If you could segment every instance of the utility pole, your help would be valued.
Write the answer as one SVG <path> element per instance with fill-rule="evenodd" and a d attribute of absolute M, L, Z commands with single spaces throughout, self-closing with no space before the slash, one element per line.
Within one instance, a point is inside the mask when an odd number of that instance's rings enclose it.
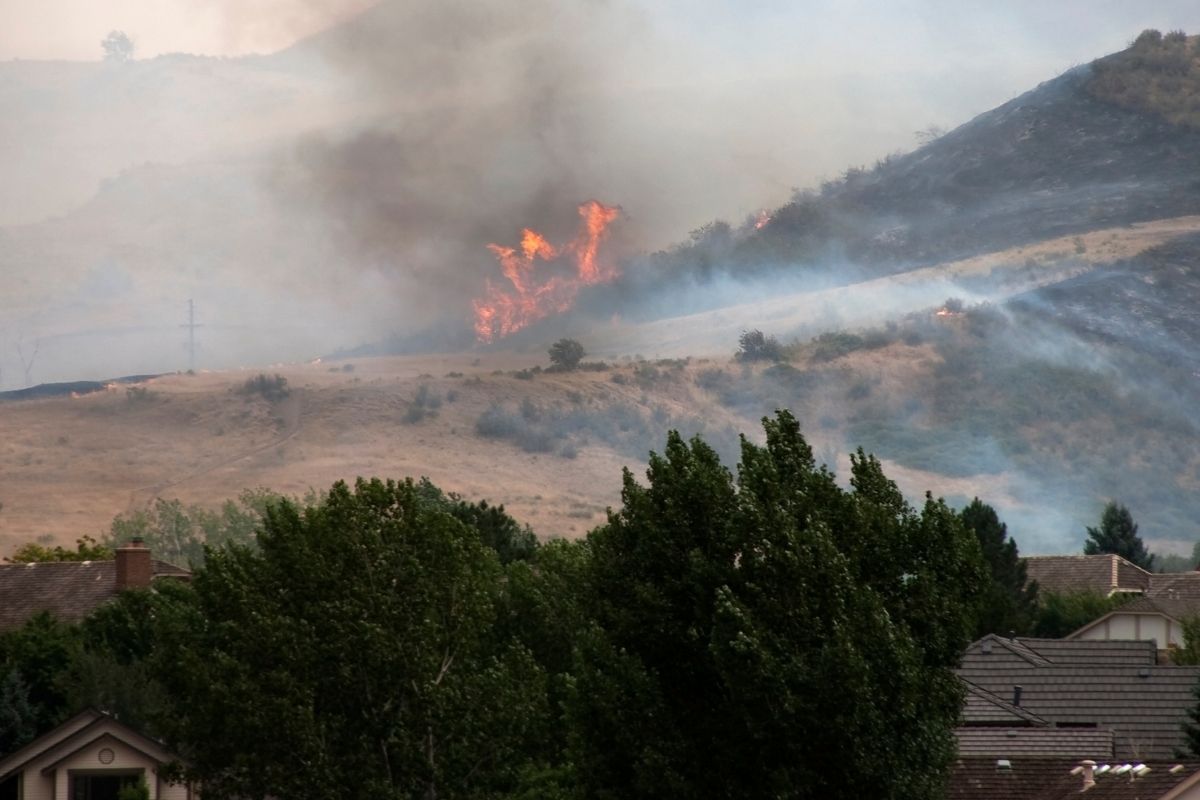
<path fill-rule="evenodd" d="M 199 327 L 203 327 L 195 322 L 194 304 L 194 299 L 188 299 L 188 323 L 180 327 L 188 328 L 189 371 L 194 373 L 195 367 L 195 357 L 196 347 L 195 330 Z"/>

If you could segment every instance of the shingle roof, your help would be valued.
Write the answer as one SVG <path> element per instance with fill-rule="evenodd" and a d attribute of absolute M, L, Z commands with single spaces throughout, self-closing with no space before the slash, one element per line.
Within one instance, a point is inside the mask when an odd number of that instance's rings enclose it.
<path fill-rule="evenodd" d="M 1118 762 L 1100 765 L 1094 772 L 1095 785 L 1083 793 L 1083 775 L 1072 774 L 1062 777 L 1040 794 L 1034 795 L 1030 800 L 1070 800 L 1083 796 L 1090 800 L 1157 800 L 1185 782 L 1195 782 L 1200 764 L 1192 763 L 1182 764 L 1167 762 L 1148 762 L 1149 771 L 1131 779 L 1131 769 L 1115 775 L 1115 768 L 1101 773 L 1102 766 L 1120 767 L 1125 765 Z M 1140 762 L 1134 762 L 1128 766 L 1137 766 Z M 1172 773 L 1174 767 L 1182 768 Z"/>
<path fill-rule="evenodd" d="M 986 690 L 963 679 L 966 689 L 964 715 L 977 724 L 1037 726 L 1045 726 L 1049 723 L 1026 709 L 1016 706 L 994 693 Z"/>
<path fill-rule="evenodd" d="M 1059 593 L 1066 592 L 1092 591 L 1106 595 L 1114 591 L 1146 592 L 1150 586 L 1151 574 L 1123 558 L 1112 554 L 1095 555 L 1033 556 L 1025 559 L 1027 580 L 1037 582 L 1042 591 Z"/>
<path fill-rule="evenodd" d="M 1094 774 L 1095 785 L 1083 793 L 1083 776 L 1076 771 L 1080 760 L 1069 759 L 1026 757 L 1003 758 L 1009 766 L 1000 768 L 996 757 L 971 757 L 963 756 L 956 764 L 948 786 L 947 800 L 1071 800 L 1082 796 L 1090 800 L 1158 800 L 1172 790 L 1186 783 L 1196 781 L 1200 764 L 1165 761 L 1147 763 L 1149 771 L 1130 781 L 1130 770 L 1116 776 L 1111 769 L 1102 773 L 1098 767 Z M 1121 766 L 1122 762 L 1108 762 L 1108 766 Z M 1105 765 L 1105 761 L 1097 760 L 1099 765 Z"/>
<path fill-rule="evenodd" d="M 1015 667 L 1031 667 L 1051 665 L 1081 665 L 1092 666 L 1115 665 L 1152 665 L 1157 663 L 1157 653 L 1153 640 L 1096 640 L 1046 639 L 1027 637 L 1010 638 L 990 634 L 972 643 L 964 653 L 963 664 L 978 662 L 996 666 L 1009 663 Z"/>
<path fill-rule="evenodd" d="M 993 758 L 1046 757 L 1111 761 L 1114 753 L 1114 738 L 1112 730 L 1093 728 L 1010 727 L 961 727 L 955 730 L 960 757 L 988 756 Z"/>
<path fill-rule="evenodd" d="M 1006 649 L 993 645 L 991 654 L 984 654 L 983 639 L 968 648 L 957 674 L 968 683 L 968 699 L 972 686 L 1006 701 L 1013 697 L 1014 686 L 1022 686 L 1020 709 L 1054 725 L 1087 725 L 1114 730 L 1114 755 L 1119 758 L 1170 758 L 1183 743 L 1181 728 L 1188 710 L 1197 703 L 1192 691 L 1200 678 L 1200 667 L 1157 666 L 1153 642 L 1018 639 L 1017 644 L 1041 657 L 1041 661 L 1013 658 Z M 994 704 L 982 703 L 978 696 L 963 707 L 965 725 L 1003 724 L 1004 718 Z"/>
<path fill-rule="evenodd" d="M 63 621 L 78 622 L 100 605 L 116 595 L 116 561 L 50 562 L 26 564 L 0 564 L 0 631 L 18 627 L 39 612 L 46 611 Z M 163 561 L 153 560 L 153 578 L 189 578 L 189 571 Z"/>
<path fill-rule="evenodd" d="M 996 757 L 959 757 L 947 786 L 946 800 L 1029 800 L 1046 791 L 1047 787 L 1054 786 L 1079 763 L 1074 759 L 1049 759 L 1045 758 L 1003 759 L 1009 761 L 1009 768 L 998 769 Z"/>
<path fill-rule="evenodd" d="M 1151 576 L 1147 594 L 1154 597 L 1170 599 L 1200 600 L 1200 572 L 1194 571 L 1183 573 L 1158 573 Z"/>

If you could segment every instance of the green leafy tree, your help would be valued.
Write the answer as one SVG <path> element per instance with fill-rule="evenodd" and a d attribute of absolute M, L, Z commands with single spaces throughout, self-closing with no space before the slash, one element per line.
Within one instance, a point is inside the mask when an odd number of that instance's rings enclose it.
<path fill-rule="evenodd" d="M 1110 502 L 1105 506 L 1099 528 L 1087 527 L 1088 540 L 1084 544 L 1084 553 L 1090 555 L 1109 553 L 1118 555 L 1149 571 L 1152 567 L 1153 559 L 1138 534 L 1138 527 L 1133 521 L 1131 514 L 1125 506 Z"/>
<path fill-rule="evenodd" d="M 177 499 L 169 500 L 157 498 L 150 509 L 118 515 L 112 522 L 103 546 L 115 549 L 136 537 L 141 538 L 156 557 L 174 564 L 196 567 L 204 563 L 206 546 L 221 547 L 231 543 L 246 545 L 253 544 L 268 507 L 283 500 L 283 496 L 262 488 L 243 491 L 236 501 L 226 501 L 216 512 L 197 505 L 186 505 Z"/>
<path fill-rule="evenodd" d="M 1182 647 L 1171 648 L 1170 653 L 1173 664 L 1180 665 L 1200 665 L 1200 616 L 1190 616 L 1181 620 L 1182 634 L 1184 643 Z"/>
<path fill-rule="evenodd" d="M 463 522 L 422 498 L 415 484 L 360 480 L 353 489 L 338 482 L 320 504 L 300 508 L 288 501 L 269 508 L 256 550 L 238 544 L 210 552 L 204 568 L 194 576 L 192 604 L 162 620 L 156 673 L 180 711 L 164 720 L 166 738 L 190 765 L 189 773 L 215 795 L 327 798 L 492 797 L 513 789 L 524 768 L 526 738 L 544 727 L 547 714 L 544 674 L 525 647 L 493 635 L 503 583 L 498 557 Z"/>
<path fill-rule="evenodd" d="M 18 670 L 26 689 L 26 699 L 33 712 L 34 727 L 39 734 L 50 729 L 79 709 L 72 706 L 65 677 L 76 662 L 82 649 L 78 626 L 62 622 L 45 612 L 34 616 L 21 627 L 0 633 L 0 676 Z"/>
<path fill-rule="evenodd" d="M 975 534 L 990 579 L 983 592 L 975 638 L 991 633 L 1028 635 L 1037 615 L 1037 585 L 1028 585 L 1025 562 L 1020 558 L 1016 542 L 1008 536 L 1007 528 L 992 507 L 976 498 L 960 512 L 959 516 L 964 526 Z"/>
<path fill-rule="evenodd" d="M 586 353 L 582 345 L 575 339 L 563 338 L 551 345 L 548 352 L 550 360 L 554 368 L 564 371 L 571 371 L 577 368 Z"/>
<path fill-rule="evenodd" d="M 143 775 L 134 783 L 121 787 L 117 795 L 117 800 L 150 800 L 150 794 L 149 787 Z"/>
<path fill-rule="evenodd" d="M 93 538 L 86 535 L 76 541 L 76 548 L 72 550 L 57 546 L 51 547 L 31 542 L 19 547 L 8 560 L 13 563 L 69 562 L 77 562 L 97 560 L 110 560 L 115 557 L 111 546 L 99 543 Z"/>
<path fill-rule="evenodd" d="M 1059 593 L 1051 592 L 1040 592 L 1038 610 L 1033 627 L 1033 636 L 1045 638 L 1062 638 L 1119 607 L 1130 599 L 1130 595 L 1120 594 L 1108 596 L 1092 591 Z"/>
<path fill-rule="evenodd" d="M 486 501 L 472 502 L 465 500 L 456 493 L 445 493 L 425 477 L 417 485 L 418 492 L 424 500 L 449 513 L 479 534 L 482 543 L 495 551 L 502 564 L 531 559 L 538 545 L 537 537 L 528 525 L 522 525 L 506 512 L 503 505 L 491 505 Z"/>
<path fill-rule="evenodd" d="M 591 554 L 584 592 L 590 624 L 583 630 L 569 704 L 574 768 L 584 797 L 761 798 L 926 798 L 938 795 L 956 754 L 953 733 L 963 697 L 954 669 L 975 627 L 974 611 L 984 573 L 975 539 L 945 504 L 928 498 L 919 511 L 910 507 L 875 459 L 860 452 L 853 458 L 852 491 L 843 490 L 824 467 L 818 468 L 793 416 L 781 411 L 774 420 L 764 420 L 766 445 L 744 442 L 736 481 L 707 444 L 671 433 L 664 455 L 652 454 L 645 487 L 625 473 L 621 508 L 587 538 Z"/>
<path fill-rule="evenodd" d="M 1187 712 L 1187 721 L 1183 723 L 1182 728 L 1187 741 L 1187 753 L 1194 757 L 1200 757 L 1200 683 L 1192 690 L 1197 702 Z"/>
<path fill-rule="evenodd" d="M 19 668 L 10 667 L 5 671 L 0 673 L 0 754 L 10 753 L 32 740 L 37 734 L 38 721 L 36 711 L 29 697 L 29 688 L 22 677 Z"/>

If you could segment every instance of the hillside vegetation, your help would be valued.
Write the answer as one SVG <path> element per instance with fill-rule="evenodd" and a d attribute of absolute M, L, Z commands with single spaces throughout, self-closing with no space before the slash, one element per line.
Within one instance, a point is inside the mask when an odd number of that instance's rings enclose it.
<path fill-rule="evenodd" d="M 1153 29 L 1142 32 L 1127 50 L 1096 61 L 1092 64 L 1093 74 L 1085 89 L 1094 97 L 1127 109 L 1157 115 L 1175 124 L 1200 129 L 1200 37 L 1189 37 L 1180 30 L 1165 34 Z"/>

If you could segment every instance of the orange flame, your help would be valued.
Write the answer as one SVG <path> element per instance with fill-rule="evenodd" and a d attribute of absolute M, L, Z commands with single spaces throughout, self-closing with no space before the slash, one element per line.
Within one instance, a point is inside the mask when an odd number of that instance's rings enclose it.
<path fill-rule="evenodd" d="M 771 220 L 771 214 L 766 210 L 764 209 L 759 211 L 756 217 L 754 225 L 756 230 L 760 230 L 768 224 Z"/>
<path fill-rule="evenodd" d="M 620 216 L 620 209 L 589 200 L 577 208 L 582 221 L 580 233 L 563 248 L 554 247 L 544 236 L 528 228 L 523 230 L 519 249 L 490 243 L 487 248 L 496 256 L 511 287 L 499 287 L 488 280 L 485 297 L 474 301 L 475 320 L 474 327 L 477 339 L 486 343 L 509 335 L 545 317 L 569 310 L 583 286 L 612 281 L 619 273 L 614 265 L 602 263 L 598 257 L 600 245 L 607 234 L 609 226 Z M 574 259 L 575 275 L 552 274 L 539 276 L 538 262 L 549 263 L 569 256 Z"/>

